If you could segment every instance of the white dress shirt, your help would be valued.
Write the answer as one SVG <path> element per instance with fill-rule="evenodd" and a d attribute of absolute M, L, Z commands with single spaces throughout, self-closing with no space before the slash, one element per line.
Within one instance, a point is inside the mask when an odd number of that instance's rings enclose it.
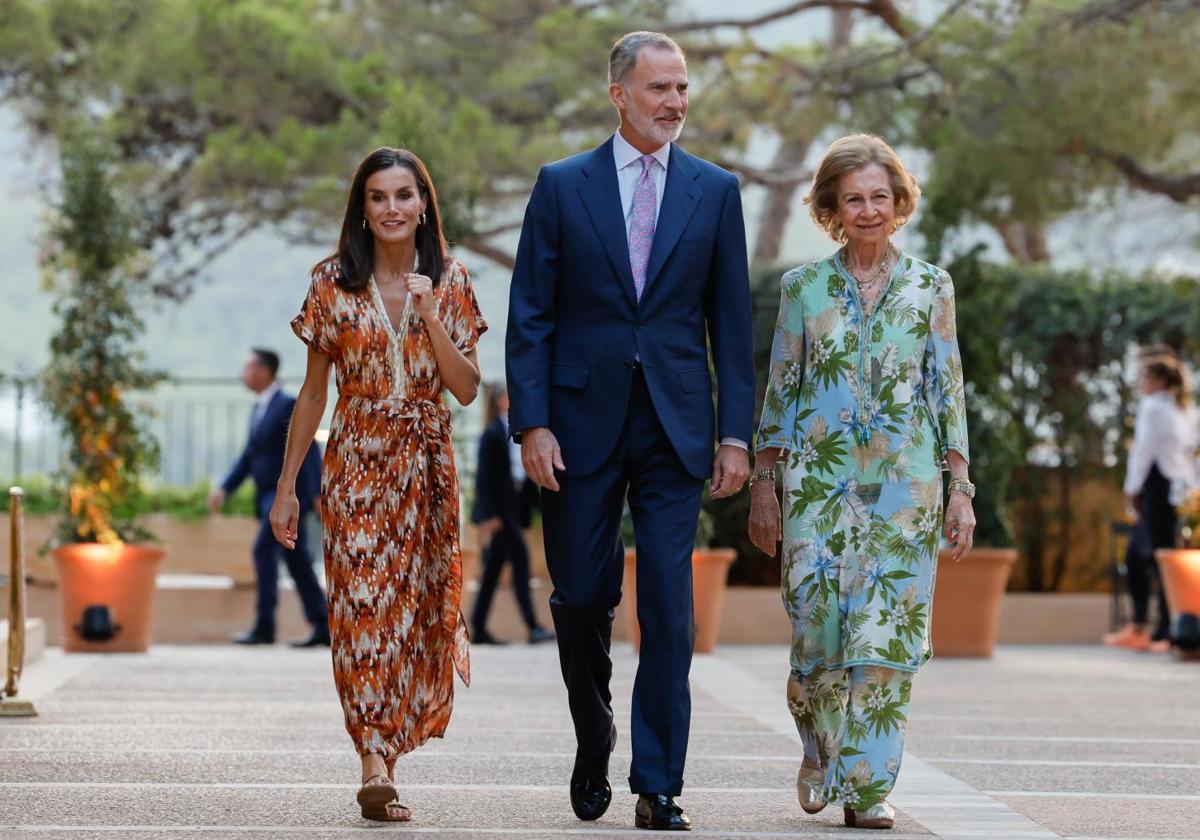
<path fill-rule="evenodd" d="M 257 395 L 254 409 L 252 415 L 252 429 L 257 427 L 265 414 L 270 402 L 281 389 L 277 381 L 273 381 L 271 384 Z"/>
<path fill-rule="evenodd" d="M 505 432 L 505 439 L 509 448 L 510 471 L 513 482 L 519 489 L 527 478 L 521 455 L 521 446 L 512 440 L 507 414 L 500 416 Z"/>
<path fill-rule="evenodd" d="M 633 202 L 636 185 L 642 174 L 642 168 L 639 161 L 644 154 L 632 146 L 617 130 L 613 139 L 613 152 L 617 175 L 621 203 L 628 242 L 633 220 Z M 655 218 L 656 228 L 664 197 L 671 147 L 668 142 L 650 154 L 657 163 L 651 165 L 651 175 L 654 180 L 656 195 Z M 732 445 L 748 451 L 748 443 L 735 438 L 723 438 L 720 445 Z"/>
<path fill-rule="evenodd" d="M 643 154 L 631 145 L 618 131 L 614 136 L 613 147 L 614 160 L 616 166 L 621 204 L 628 239 L 631 230 L 634 193 L 642 172 L 640 161 Z M 670 144 L 666 144 L 650 154 L 657 163 L 651 165 L 651 176 L 654 181 L 656 194 L 655 217 L 656 226 L 663 200 L 670 154 Z"/>
<path fill-rule="evenodd" d="M 1193 436 L 1188 428 L 1188 416 L 1165 390 L 1142 397 L 1135 421 L 1134 440 L 1128 459 L 1124 491 L 1128 496 L 1140 492 L 1151 470 L 1155 464 L 1171 486 L 1169 501 L 1177 506 L 1195 484 L 1196 478 L 1191 448 Z"/>

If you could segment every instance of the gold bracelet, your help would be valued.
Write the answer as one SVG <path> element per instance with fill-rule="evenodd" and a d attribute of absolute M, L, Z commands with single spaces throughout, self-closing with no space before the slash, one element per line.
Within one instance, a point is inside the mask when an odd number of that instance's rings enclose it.
<path fill-rule="evenodd" d="M 776 476 L 775 468 L 762 468 L 755 473 L 748 481 L 748 486 L 752 488 L 754 484 L 760 481 L 768 480 L 774 483 Z"/>

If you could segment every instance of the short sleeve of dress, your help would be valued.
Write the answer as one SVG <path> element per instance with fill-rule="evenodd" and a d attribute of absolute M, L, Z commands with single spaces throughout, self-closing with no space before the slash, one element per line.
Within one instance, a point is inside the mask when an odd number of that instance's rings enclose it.
<path fill-rule="evenodd" d="M 313 279 L 299 314 L 290 323 L 293 332 L 311 349 L 330 356 L 334 348 L 332 337 L 330 306 L 328 298 L 331 282 L 319 273 Z"/>
<path fill-rule="evenodd" d="M 462 353 L 468 353 L 475 349 L 479 339 L 488 329 L 488 325 L 482 314 L 465 266 L 455 260 L 452 264 L 447 278 L 449 282 L 443 319 L 447 332 L 455 345 Z"/>

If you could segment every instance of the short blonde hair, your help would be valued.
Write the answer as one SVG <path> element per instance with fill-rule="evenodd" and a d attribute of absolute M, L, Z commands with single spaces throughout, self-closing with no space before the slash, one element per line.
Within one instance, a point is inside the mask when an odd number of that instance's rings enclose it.
<path fill-rule="evenodd" d="M 815 222 L 835 241 L 846 242 L 846 235 L 838 215 L 838 186 L 842 177 L 872 164 L 878 164 L 888 171 L 895 203 L 895 215 L 896 229 L 904 225 L 916 210 L 921 191 L 917 181 L 905 168 L 894 149 L 880 137 L 868 134 L 854 134 L 839 138 L 832 143 L 819 163 L 809 192 L 804 199 Z"/>

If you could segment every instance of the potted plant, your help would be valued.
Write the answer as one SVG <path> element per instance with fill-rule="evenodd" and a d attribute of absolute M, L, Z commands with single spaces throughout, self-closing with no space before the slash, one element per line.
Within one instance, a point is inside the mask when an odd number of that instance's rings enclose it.
<path fill-rule="evenodd" d="M 714 531 L 712 516 L 703 508 L 699 517 L 692 560 L 692 573 L 694 616 L 696 628 L 695 653 L 707 653 L 713 651 L 718 638 L 727 579 L 730 567 L 736 557 L 736 550 L 731 548 L 714 548 L 710 546 Z M 636 547 L 628 547 L 625 552 L 625 565 L 622 602 L 625 611 L 627 632 L 635 650 L 639 649 L 640 633 L 637 617 L 636 588 Z M 623 534 L 627 545 L 632 546 L 632 524 L 627 512 L 623 525 Z"/>
<path fill-rule="evenodd" d="M 1160 549 L 1155 552 L 1159 563 L 1162 581 L 1171 615 L 1175 616 L 1184 613 L 1200 616 L 1200 490 L 1193 490 L 1178 509 L 1183 547 L 1175 549 Z"/>
<path fill-rule="evenodd" d="M 985 417 L 980 409 L 985 400 L 977 391 L 975 401 L 968 400 L 968 427 L 971 432 L 971 475 L 979 490 L 972 506 L 978 523 L 974 535 L 975 544 L 957 564 L 952 558 L 952 550 L 939 550 L 931 615 L 931 641 L 934 655 L 947 657 L 991 657 L 995 647 L 1002 604 L 1011 571 L 1017 560 L 1007 507 L 1005 500 L 1015 467 L 1014 448 L 1011 444 L 1012 430 L 1008 423 Z"/>
<path fill-rule="evenodd" d="M 138 252 L 129 216 L 116 200 L 109 176 L 110 156 L 91 132 L 63 145 L 61 198 L 48 233 L 44 268 L 47 287 L 56 294 L 54 309 L 60 325 L 50 342 L 51 359 L 41 376 L 41 398 L 69 441 L 55 483 L 62 504 L 62 517 L 53 541 L 62 609 L 64 648 L 69 651 L 141 651 L 147 649 L 157 567 L 163 551 L 144 544 L 149 535 L 133 522 L 142 492 L 141 475 L 158 460 L 157 444 L 147 428 L 147 411 L 130 405 L 129 393 L 152 387 L 164 377 L 143 367 L 145 356 L 134 347 L 143 326 L 132 288 L 132 261 Z"/>

